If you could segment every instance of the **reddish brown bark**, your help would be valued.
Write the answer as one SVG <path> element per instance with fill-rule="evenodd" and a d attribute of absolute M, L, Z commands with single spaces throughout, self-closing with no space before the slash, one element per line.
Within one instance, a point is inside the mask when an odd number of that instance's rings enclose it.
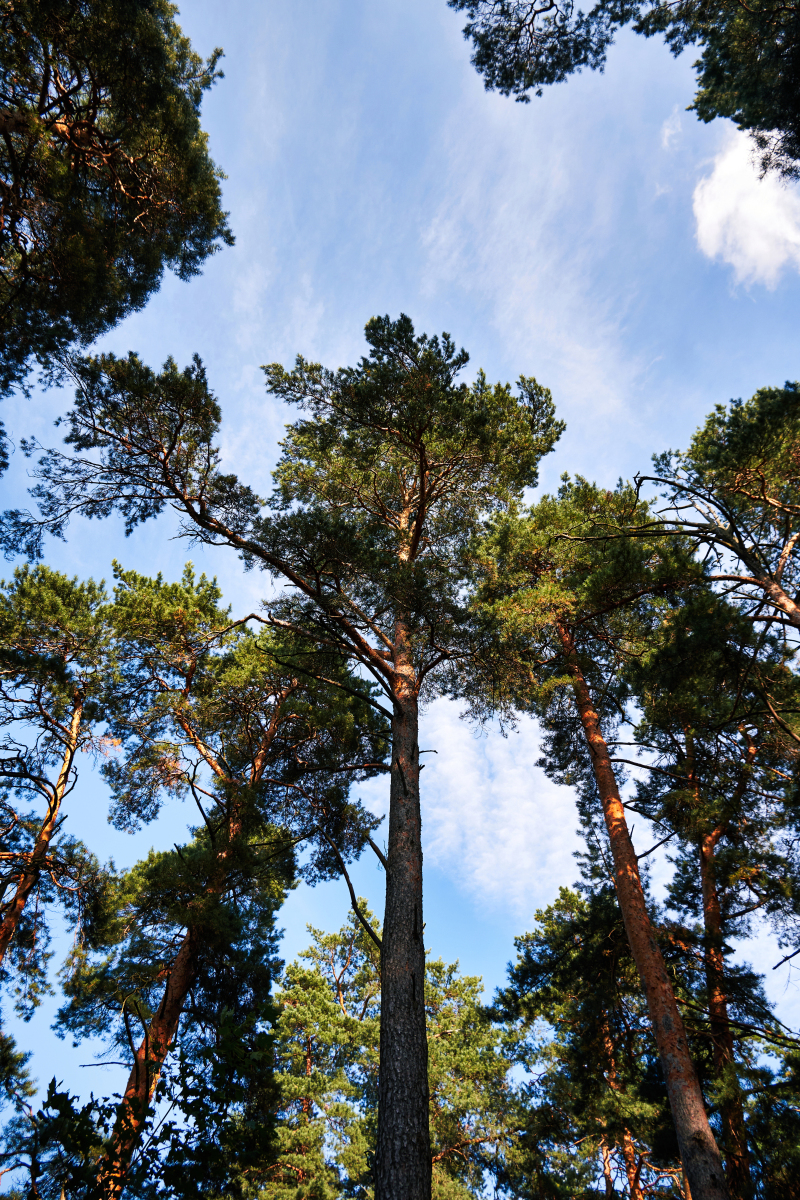
<path fill-rule="evenodd" d="M 161 1004 L 134 1056 L 134 1062 L 118 1112 L 112 1137 L 112 1148 L 103 1163 L 98 1178 L 101 1195 L 109 1200 L 116 1200 L 124 1188 L 130 1165 L 148 1115 L 150 1102 L 171 1044 L 176 1034 L 186 998 L 196 975 L 200 945 L 197 932 L 189 927 L 173 962 Z M 224 891 L 230 846 L 242 831 L 241 803 L 236 790 L 236 780 L 226 776 L 223 768 L 186 718 L 178 713 L 177 722 L 214 774 L 230 783 L 233 791 L 227 818 L 226 843 L 218 852 L 216 876 L 206 890 L 210 895 Z M 295 680 L 281 692 L 272 718 L 261 742 L 256 748 L 250 773 L 250 783 L 255 785 L 263 776 L 269 751 L 280 724 L 283 705 L 297 685 Z"/>
<path fill-rule="evenodd" d="M 572 634 L 564 623 L 558 622 L 557 628 L 590 756 L 607 827 L 613 857 L 615 886 L 631 951 L 642 982 L 661 1063 L 684 1168 L 696 1200 L 730 1200 L 718 1148 L 709 1125 L 700 1088 L 690 1055 L 688 1042 L 671 983 L 649 918 L 636 857 L 631 841 L 611 759 L 585 677 L 581 669 Z"/>
<path fill-rule="evenodd" d="M 134 1055 L 134 1062 L 118 1112 L 112 1136 L 112 1147 L 103 1163 L 98 1181 L 102 1197 L 110 1199 L 119 1196 L 123 1190 L 133 1154 L 147 1118 L 150 1102 L 170 1046 L 175 1036 L 185 1001 L 197 970 L 198 941 L 191 928 L 186 934 L 172 966 L 162 1001 Z"/>
<path fill-rule="evenodd" d="M 629 1188 L 630 1200 L 643 1200 L 643 1193 L 640 1182 L 640 1178 L 643 1161 L 637 1153 L 630 1131 L 626 1128 L 623 1134 L 623 1143 L 622 1148 Z"/>
<path fill-rule="evenodd" d="M 600 1143 L 602 1156 L 605 1191 L 607 1199 L 613 1197 L 615 1193 L 610 1153 L 605 1136 L 603 1136 Z"/>
<path fill-rule="evenodd" d="M 0 963 L 3 959 L 17 929 L 30 893 L 36 887 L 45 863 L 77 748 L 83 709 L 83 698 L 78 698 L 75 703 L 65 742 L 65 749 L 59 774 L 48 803 L 48 810 L 25 868 L 18 882 L 14 898 L 0 926 Z"/>

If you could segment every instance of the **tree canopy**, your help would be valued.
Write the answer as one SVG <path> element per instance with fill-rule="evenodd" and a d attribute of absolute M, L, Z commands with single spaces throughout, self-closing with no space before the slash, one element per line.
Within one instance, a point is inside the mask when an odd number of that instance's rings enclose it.
<path fill-rule="evenodd" d="M 176 7 L 165 0 L 17 0 L 2 5 L 0 28 L 0 394 L 23 382 L 33 362 L 52 375 L 66 352 L 84 346 L 143 304 L 158 286 L 166 266 L 185 280 L 198 273 L 207 256 L 232 239 L 221 205 L 220 172 L 210 158 L 199 115 L 202 96 L 219 76 L 217 49 L 206 62 L 197 55 L 175 21 Z"/>
<path fill-rule="evenodd" d="M 603 70 L 616 30 L 627 25 L 647 37 L 661 34 L 675 55 L 697 45 L 697 91 L 690 108 L 706 123 L 717 117 L 729 118 L 753 135 L 763 171 L 774 169 L 788 177 L 800 176 L 800 105 L 797 98 L 800 67 L 800 16 L 795 6 L 769 2 L 753 6 L 734 0 L 684 0 L 678 5 L 655 0 L 602 0 L 585 12 L 568 0 L 448 0 L 449 6 L 468 15 L 464 35 L 474 46 L 472 61 L 488 87 L 523 101 L 542 94 L 543 87 L 563 81 L 582 68 Z"/>
<path fill-rule="evenodd" d="M 216 583 L 187 570 L 176 584 L 117 568 L 114 598 L 102 612 L 110 634 L 104 732 L 117 749 L 102 768 L 121 828 L 152 820 L 161 805 L 185 798 L 199 815 L 190 839 L 111 879 L 65 980 L 64 1030 L 105 1035 L 131 1066 L 123 1100 L 82 1108 L 56 1087 L 36 1118 L 79 1178 L 101 1179 L 115 1196 L 125 1187 L 181 1189 L 204 1170 L 238 1188 L 247 1171 L 266 1195 L 435 1195 L 476 1196 L 489 1178 L 505 1196 L 686 1195 L 748 1199 L 783 1195 L 794 1159 L 797 1040 L 776 1018 L 756 972 L 731 958 L 735 941 L 768 920 L 792 957 L 798 930 L 797 708 L 794 573 L 797 438 L 792 385 L 716 411 L 685 453 L 661 456 L 657 474 L 610 490 L 578 477 L 526 507 L 523 494 L 561 431 L 548 392 L 527 377 L 517 387 L 458 381 L 467 359 L 447 335 L 429 339 L 404 318 L 369 322 L 367 356 L 336 372 L 305 361 L 267 368 L 269 388 L 301 411 L 288 428 L 268 501 L 225 468 L 217 444 L 222 415 L 200 363 L 153 372 L 134 355 L 71 363 L 77 390 L 63 449 L 44 450 L 35 471 L 38 512 L 4 515 L 6 547 L 41 554 L 48 534 L 64 536 L 72 515 L 122 515 L 130 529 L 172 507 L 186 536 L 233 549 L 286 584 L 260 611 L 232 616 Z M 579 891 L 563 893 L 519 944 L 507 990 L 485 1007 L 476 984 L 423 957 L 419 702 L 439 694 L 458 695 L 478 721 L 537 715 L 546 774 L 575 791 L 586 847 Z M 316 933 L 310 957 L 281 970 L 253 957 L 250 928 L 267 947 L 281 894 L 297 879 L 344 881 L 354 912 L 339 935 Z M 228 1101 L 219 1076 L 245 1052 L 229 1022 L 228 978 L 250 999 L 239 1024 L 265 1066 L 252 1104 L 265 1105 L 261 1135 L 232 1155 L 234 1130 L 252 1120 L 246 1071 Z M 366 848 L 386 872 L 386 909 L 380 925 L 357 896 L 348 866 Z M 389 830 L 384 850 L 374 840 L 379 821 L 350 796 L 353 781 L 389 774 Z M 8 1151 L 55 1180 L 56 1166 L 11 1124 Z M 653 901 L 647 860 L 670 855 L 665 903 Z M 667 491 L 666 504 L 641 498 L 648 478 Z M 25 1064 L 9 1060 L 20 1112 Z M 787 1140 L 783 1166 L 768 1142 L 771 1127 Z M 154 1134 L 162 1102 L 183 1113 Z M 204 1146 L 194 1135 L 204 1120 L 214 1133 Z"/>

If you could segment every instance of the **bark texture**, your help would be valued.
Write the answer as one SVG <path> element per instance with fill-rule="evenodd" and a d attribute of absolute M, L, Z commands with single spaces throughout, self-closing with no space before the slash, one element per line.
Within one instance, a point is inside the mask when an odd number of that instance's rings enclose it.
<path fill-rule="evenodd" d="M 643 1160 L 638 1156 L 630 1131 L 626 1128 L 623 1135 L 623 1155 L 628 1183 L 630 1200 L 643 1200 L 643 1193 L 640 1182 L 640 1177 Z"/>
<path fill-rule="evenodd" d="M 404 631 L 400 627 L 395 644 L 396 697 L 392 727 L 392 756 L 385 909 L 381 961 L 382 991 L 380 1044 L 379 1121 L 375 1173 L 376 1200 L 429 1200 L 431 1192 L 431 1167 L 427 1046 L 424 995 L 425 959 L 423 935 L 421 826 L 419 788 L 418 699 L 413 669 L 405 647 Z"/>
<path fill-rule="evenodd" d="M 688 1042 L 671 983 L 648 914 L 638 866 L 609 753 L 585 677 L 581 669 L 573 638 L 567 626 L 559 622 L 557 627 L 592 763 L 612 850 L 616 890 L 631 951 L 642 981 L 666 1085 L 684 1169 L 695 1200 L 729 1200 L 729 1193 L 718 1148 L 708 1121 L 700 1088 L 690 1055 Z"/>
<path fill-rule="evenodd" d="M 83 700 L 79 699 L 75 705 L 68 730 L 63 758 L 58 777 L 48 801 L 48 811 L 40 830 L 24 871 L 19 879 L 14 897 L 0 927 L 0 963 L 3 959 L 17 929 L 30 893 L 35 888 L 45 863 L 77 748 L 83 709 Z"/>

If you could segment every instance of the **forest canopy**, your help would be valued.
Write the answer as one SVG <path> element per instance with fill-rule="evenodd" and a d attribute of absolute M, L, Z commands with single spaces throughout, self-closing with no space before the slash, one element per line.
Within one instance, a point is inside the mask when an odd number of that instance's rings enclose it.
<path fill-rule="evenodd" d="M 303 354 L 262 366 L 269 415 L 235 432 L 258 446 L 258 458 L 231 450 L 231 397 L 241 380 L 225 378 L 221 400 L 199 353 L 183 364 L 93 344 L 157 292 L 166 268 L 188 281 L 231 236 L 199 111 L 223 52 L 197 55 L 167 0 L 9 0 L 0 7 L 0 396 L 55 384 L 73 392 L 54 437 L 21 441 L 31 487 L 0 515 L 0 544 L 11 566 L 0 587 L 0 1181 L 8 1200 L 348 1200 L 646 1200 L 800 1200 L 800 1038 L 768 983 L 763 947 L 776 948 L 774 968 L 800 963 L 800 382 L 717 403 L 682 451 L 652 444 L 652 465 L 628 480 L 547 473 L 551 455 L 572 453 L 551 390 L 530 373 L 491 379 L 448 332 L 422 332 L 405 312 L 368 319 L 362 356 L 327 365 Z M 473 733 L 534 742 L 539 759 L 518 803 L 540 818 L 543 779 L 575 818 L 576 866 L 519 925 L 499 987 L 437 955 L 423 852 L 427 706 L 449 704 Z M 601 70 L 617 29 L 664 36 L 674 54 L 698 46 L 697 116 L 730 118 L 754 136 L 763 171 L 800 175 L 796 11 L 741 3 L 600 3 L 586 13 L 554 0 L 455 0 L 486 86 L 523 101 L 585 67 Z M 110 581 L 90 576 L 74 530 L 114 528 L 149 533 L 147 564 L 112 559 Z M 47 1011 L 54 1031 L 104 1074 L 35 1079 L 32 1036 Z M 289 962 L 281 925 L 291 900 L 322 884 L 335 901 Z M 218 577 L 189 562 L 157 571 L 161 535 L 216 553 Z M 121 835 L 148 834 L 150 846 L 118 863 L 108 857 L 100 817 Z M 470 827 L 467 772 L 451 811 L 460 838 L 490 842 L 494 830 Z M 359 893 L 366 861 L 381 883 L 383 910 Z M 241 316 L 261 289 L 244 272 L 235 308 Z M 279 357 L 280 337 L 259 330 L 260 347 Z M 69 570 L 57 569 L 56 541 L 68 544 Z M 238 569 L 253 587 L 230 587 Z M 760 942 L 759 970 L 746 956 Z"/>

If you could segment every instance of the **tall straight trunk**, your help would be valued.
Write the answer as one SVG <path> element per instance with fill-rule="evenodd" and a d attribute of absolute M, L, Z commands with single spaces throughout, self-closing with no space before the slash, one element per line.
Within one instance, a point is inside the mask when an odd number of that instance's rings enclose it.
<path fill-rule="evenodd" d="M 722 913 L 714 869 L 716 846 L 723 830 L 717 829 L 702 839 L 699 850 L 705 939 L 705 969 L 715 1074 L 726 1090 L 720 1107 L 725 1155 L 725 1171 L 731 1194 L 737 1200 L 748 1200 L 752 1193 L 749 1156 L 742 1101 L 735 1073 L 734 1040 L 729 1016 L 725 983 Z"/>
<path fill-rule="evenodd" d="M 683 1165 L 695 1200 L 730 1200 L 718 1148 L 708 1121 L 700 1088 L 691 1058 L 687 1038 L 674 993 L 648 914 L 638 866 L 609 753 L 585 677 L 581 669 L 572 635 L 567 626 L 558 621 L 557 629 L 572 682 L 576 704 L 584 732 L 602 805 L 613 857 L 615 886 L 631 951 L 641 979 L 664 1076 Z"/>
<path fill-rule="evenodd" d="M 425 960 L 423 937 L 421 824 L 419 790 L 418 706 L 417 687 L 403 626 L 397 627 L 394 662 L 397 681 L 392 726 L 392 759 L 386 883 L 386 902 L 381 951 L 381 1014 L 378 1128 L 375 1168 L 375 1200 L 429 1200 L 431 1192 L 431 1164 L 427 1046 L 424 996 Z"/>
<path fill-rule="evenodd" d="M 185 935 L 174 961 L 161 1003 L 135 1053 L 133 1065 L 123 1097 L 119 1106 L 112 1136 L 112 1146 L 102 1164 L 98 1179 L 100 1193 L 104 1200 L 114 1200 L 119 1197 L 125 1185 L 131 1162 L 148 1115 L 150 1102 L 171 1044 L 176 1034 L 183 1007 L 197 969 L 198 941 L 191 928 Z"/>
<path fill-rule="evenodd" d="M 48 800 L 48 810 L 25 868 L 19 880 L 14 897 L 0 927 L 0 959 L 1 963 L 16 931 L 30 893 L 38 882 L 42 868 L 45 862 L 66 788 L 77 747 L 83 708 L 83 698 L 76 700 L 68 730 L 62 762 L 55 786 Z"/>

